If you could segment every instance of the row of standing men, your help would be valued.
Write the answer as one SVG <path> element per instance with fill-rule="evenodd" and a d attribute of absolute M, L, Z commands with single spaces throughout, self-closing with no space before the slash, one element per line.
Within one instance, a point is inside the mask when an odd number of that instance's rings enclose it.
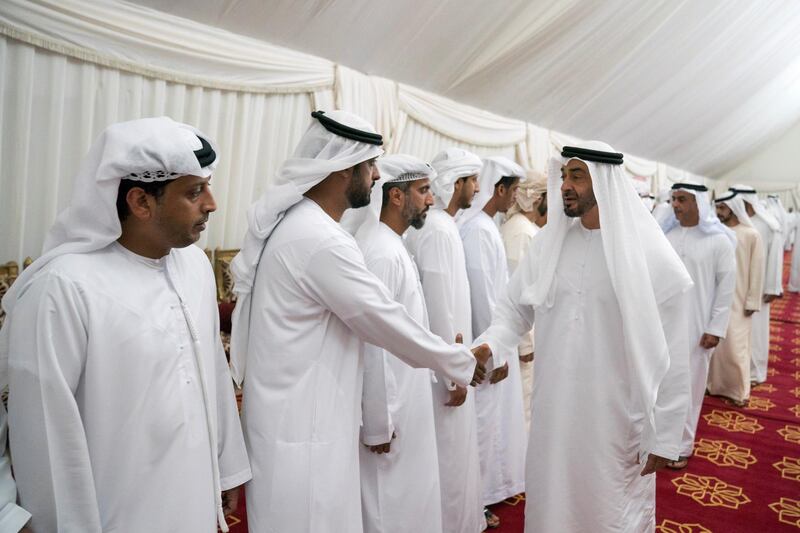
<path fill-rule="evenodd" d="M 310 126 L 264 196 L 250 208 L 244 246 L 232 265 L 238 299 L 234 317 L 230 372 L 220 346 L 213 277 L 203 253 L 193 245 L 216 206 L 208 186 L 217 156 L 211 141 L 196 129 L 161 117 L 111 125 L 95 143 L 75 181 L 73 199 L 49 233 L 42 256 L 27 269 L 2 301 L 7 315 L 0 340 L 0 385 L 9 385 L 9 432 L 15 479 L 4 460 L 0 474 L 6 504 L 0 511 L 0 524 L 15 532 L 31 517 L 33 531 L 212 531 L 236 505 L 239 486 L 246 482 L 248 520 L 251 531 L 343 532 L 388 531 L 473 532 L 485 528 L 483 507 L 526 490 L 526 531 L 643 530 L 654 528 L 654 471 L 681 460 L 694 411 L 697 373 L 692 345 L 733 337 L 720 313 L 735 274 L 716 278 L 718 267 L 731 273 L 733 233 L 715 217 L 697 184 L 678 184 L 672 196 L 691 195 L 697 213 L 684 220 L 676 202 L 674 227 L 665 235 L 621 171 L 622 155 L 600 142 L 565 148 L 552 162 L 546 185 L 504 157 L 480 158 L 462 149 L 444 150 L 429 164 L 407 155 L 381 156 L 381 136 L 360 117 L 337 111 L 313 114 Z M 230 378 L 244 386 L 241 426 Z M 536 320 L 536 381 L 532 377 L 534 316 Z M 510 209 L 511 213 L 500 231 L 492 218 Z M 720 249 L 720 253 L 689 258 L 698 250 Z M 525 430 L 525 406 L 530 410 L 530 434 Z"/>

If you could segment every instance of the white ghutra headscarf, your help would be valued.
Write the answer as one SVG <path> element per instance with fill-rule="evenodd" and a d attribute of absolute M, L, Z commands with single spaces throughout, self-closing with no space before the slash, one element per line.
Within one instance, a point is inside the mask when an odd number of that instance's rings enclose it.
<path fill-rule="evenodd" d="M 673 184 L 672 190 L 679 190 L 691 194 L 695 197 L 699 212 L 699 220 L 698 227 L 705 234 L 710 235 L 719 233 L 727 237 L 731 244 L 735 247 L 737 243 L 735 233 L 721 222 L 718 218 L 714 209 L 712 209 L 708 191 L 702 184 L 690 182 L 682 182 Z M 660 224 L 665 234 L 666 234 L 679 224 L 673 210 Z"/>
<path fill-rule="evenodd" d="M 261 254 L 270 236 L 287 211 L 301 200 L 304 194 L 334 172 L 344 170 L 383 154 L 383 149 L 377 144 L 354 139 L 331 130 L 318 118 L 314 117 L 291 157 L 285 161 L 278 173 L 275 183 L 266 189 L 261 198 L 248 209 L 248 228 L 242 249 L 231 262 L 231 270 L 237 302 L 234 311 L 231 338 L 231 370 L 235 382 L 240 386 L 244 378 L 249 336 L 252 288 Z M 367 122 L 354 114 L 343 111 L 332 111 L 324 114 L 347 132 L 356 132 L 355 137 L 377 136 L 373 127 Z"/>
<path fill-rule="evenodd" d="M 434 195 L 434 205 L 438 208 L 444 209 L 448 207 L 454 193 L 454 186 L 457 179 L 479 174 L 483 165 L 480 157 L 466 150 L 459 148 L 449 148 L 436 155 L 431 162 L 437 176 L 431 181 L 431 189 Z"/>
<path fill-rule="evenodd" d="M 692 281 L 685 267 L 655 220 L 641 201 L 631 182 L 621 168 L 621 153 L 619 157 L 619 164 L 600 163 L 577 157 L 563 157 L 551 159 L 548 180 L 548 222 L 532 241 L 541 253 L 528 255 L 539 259 L 526 261 L 521 267 L 531 268 L 532 285 L 523 290 L 520 301 L 533 307 L 554 305 L 554 278 L 566 234 L 574 224 L 581 224 L 580 219 L 567 217 L 564 212 L 561 190 L 561 167 L 574 159 L 580 159 L 588 166 L 599 211 L 602 243 L 606 262 L 621 313 L 627 365 L 646 416 L 646 426 L 640 446 L 641 452 L 648 453 L 655 447 L 655 422 L 654 413 L 659 387 L 669 368 L 669 353 L 658 305 L 692 287 Z M 605 143 L 592 141 L 580 145 L 580 149 L 614 153 L 613 149 Z"/>
<path fill-rule="evenodd" d="M 763 220 L 769 227 L 773 231 L 782 231 L 780 222 L 771 214 L 758 196 L 756 191 L 753 187 L 741 184 L 739 184 L 729 188 L 729 191 L 736 192 L 741 199 L 752 206 L 755 214 Z"/>

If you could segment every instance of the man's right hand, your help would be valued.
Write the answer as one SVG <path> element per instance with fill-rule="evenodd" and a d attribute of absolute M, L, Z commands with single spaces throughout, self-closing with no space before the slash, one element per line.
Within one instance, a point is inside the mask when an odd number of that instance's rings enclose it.
<path fill-rule="evenodd" d="M 448 400 L 445 404 L 446 406 L 455 407 L 461 406 L 466 400 L 467 396 L 467 391 L 466 387 L 456 385 L 456 389 L 449 391 L 449 396 Z"/>
<path fill-rule="evenodd" d="M 756 311 L 754 310 L 747 310 L 747 308 L 744 312 L 744 315 L 747 317 L 749 317 L 753 315 Z"/>
<path fill-rule="evenodd" d="M 477 361 L 473 378 L 471 385 L 476 385 L 482 383 L 486 374 L 486 364 L 492 355 L 492 351 L 488 344 L 484 343 L 476 347 L 471 350 Z"/>
<path fill-rule="evenodd" d="M 707 349 L 711 349 L 716 347 L 719 343 L 720 337 L 716 336 L 706 333 L 704 333 L 701 338 L 699 344 L 702 348 Z"/>

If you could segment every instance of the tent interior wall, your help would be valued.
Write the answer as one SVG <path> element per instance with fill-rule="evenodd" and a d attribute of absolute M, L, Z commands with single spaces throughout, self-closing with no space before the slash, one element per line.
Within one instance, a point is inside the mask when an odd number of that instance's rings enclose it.
<path fill-rule="evenodd" d="M 218 210 L 198 245 L 209 248 L 238 248 L 245 231 L 248 206 L 263 192 L 304 131 L 312 110 L 337 108 L 353 111 L 370 121 L 385 136 L 387 152 L 409 152 L 428 159 L 447 146 L 461 146 L 482 155 L 504 155 L 531 169 L 545 170 L 548 157 L 576 138 L 523 120 L 508 118 L 390 79 L 364 74 L 341 64 L 138 5 L 110 0 L 5 0 L 0 7 L 0 117 L 0 229 L 0 260 L 22 261 L 23 257 L 39 255 L 47 229 L 69 201 L 71 180 L 95 136 L 110 123 L 147 116 L 168 115 L 177 120 L 194 124 L 217 142 L 222 158 L 212 183 Z M 655 192 L 677 181 L 693 178 L 723 190 L 735 173 L 716 180 L 626 152 L 625 168 L 639 190 Z M 785 204 L 798 206 L 795 183 L 770 183 L 771 190 L 780 191 Z"/>

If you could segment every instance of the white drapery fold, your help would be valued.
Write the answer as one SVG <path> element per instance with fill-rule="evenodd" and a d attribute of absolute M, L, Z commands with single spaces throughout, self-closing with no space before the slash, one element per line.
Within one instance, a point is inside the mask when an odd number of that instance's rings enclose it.
<path fill-rule="evenodd" d="M 302 92 L 332 86 L 334 79 L 333 64 L 328 61 L 136 5 L 106 0 L 90 2 L 83 0 L 3 0 L 0 16 L 0 31 L 9 37 L 74 58 L 167 81 L 216 89 L 255 92 Z"/>
<path fill-rule="evenodd" d="M 387 153 L 410 153 L 429 160 L 441 149 L 457 146 L 483 156 L 501 155 L 544 172 L 549 157 L 559 153 L 563 145 L 580 143 L 577 138 L 471 107 L 388 79 L 367 75 L 329 61 L 132 4 L 107 0 L 4 0 L 0 10 L 0 191 L 0 262 L 38 256 L 46 231 L 69 200 L 73 176 L 95 136 L 111 123 L 149 116 L 167 115 L 179 121 L 193 124 L 216 140 L 221 157 L 211 185 L 219 206 L 199 244 L 204 247 L 240 248 L 246 225 L 246 208 L 260 195 L 304 131 L 312 109 L 346 109 L 366 118 L 385 136 Z M 654 163 L 625 155 L 630 169 L 650 173 Z M 665 179 L 665 165 L 657 164 L 652 186 Z"/>
<path fill-rule="evenodd" d="M 4 125 L 0 134 L 0 193 L 0 262 L 39 256 L 45 235 L 56 216 L 69 202 L 73 178 L 93 139 L 109 124 L 141 117 L 167 115 L 179 121 L 195 125 L 214 139 L 219 147 L 220 161 L 211 183 L 218 207 L 199 244 L 204 247 L 238 247 L 246 228 L 246 209 L 254 198 L 258 197 L 282 161 L 290 154 L 308 123 L 311 106 L 310 93 L 276 94 L 234 92 L 172 83 L 73 59 L 11 39 L 0 38 L 0 70 L 3 74 L 0 86 L 0 121 Z"/>

